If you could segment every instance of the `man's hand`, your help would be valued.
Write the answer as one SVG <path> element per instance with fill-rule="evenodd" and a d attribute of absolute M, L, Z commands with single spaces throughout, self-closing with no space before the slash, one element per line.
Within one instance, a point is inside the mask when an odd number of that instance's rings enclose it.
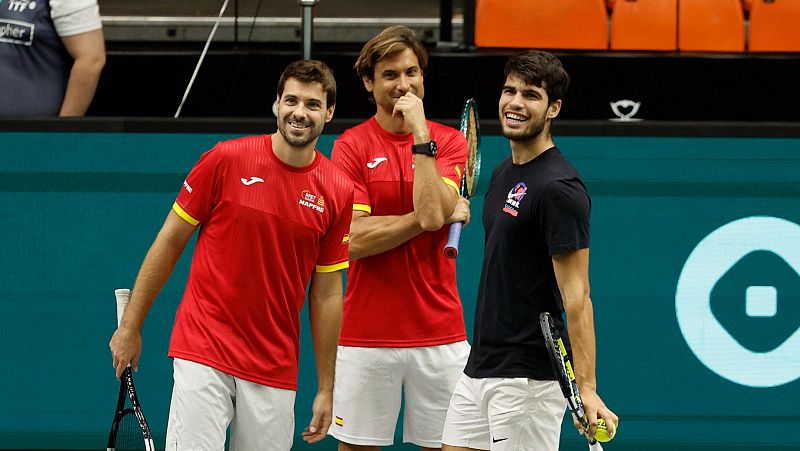
<path fill-rule="evenodd" d="M 134 370 L 138 372 L 138 365 L 141 353 L 142 345 L 141 334 L 137 330 L 123 326 L 117 329 L 117 331 L 113 334 L 109 344 L 112 356 L 112 365 L 116 370 L 116 376 L 118 380 L 129 363 Z"/>
<path fill-rule="evenodd" d="M 422 143 L 430 141 L 430 136 L 426 121 L 423 103 L 422 99 L 409 91 L 396 101 L 393 111 L 393 117 L 401 113 L 405 123 L 414 137 L 415 143 Z"/>
<path fill-rule="evenodd" d="M 470 208 L 470 201 L 463 197 L 459 196 L 454 212 L 446 221 L 446 224 L 450 224 L 458 222 L 463 222 L 463 227 L 465 227 L 469 224 L 471 216 Z"/>
<path fill-rule="evenodd" d="M 316 396 L 312 406 L 313 416 L 307 428 L 301 433 L 303 440 L 309 443 L 315 443 L 320 441 L 325 438 L 332 421 L 332 391 L 319 391 Z"/>
<path fill-rule="evenodd" d="M 609 436 L 613 436 L 619 419 L 617 415 L 608 408 L 599 396 L 596 391 L 590 388 L 581 388 L 581 398 L 583 402 L 585 413 L 589 422 L 589 431 L 586 432 L 577 420 L 573 416 L 573 423 L 580 433 L 585 435 L 590 439 L 594 438 L 596 431 L 598 418 L 603 418 L 607 426 L 608 430 Z"/>

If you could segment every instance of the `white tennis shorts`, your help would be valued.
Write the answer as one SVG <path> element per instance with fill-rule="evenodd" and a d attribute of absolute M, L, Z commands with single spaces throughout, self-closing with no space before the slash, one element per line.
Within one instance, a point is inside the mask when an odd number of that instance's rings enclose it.
<path fill-rule="evenodd" d="M 227 429 L 230 424 L 230 450 L 290 450 L 293 442 L 295 391 L 266 386 L 237 378 L 205 365 L 186 360 L 173 359 L 174 383 L 169 415 L 166 443 L 166 451 L 224 451 Z"/>
<path fill-rule="evenodd" d="M 340 441 L 355 445 L 378 446 L 392 446 L 402 397 L 405 397 L 403 441 L 425 447 L 439 448 L 441 444 L 441 434 L 449 402 L 456 383 L 463 371 L 471 347 L 465 340 L 457 343 L 437 346 L 409 348 L 372 348 L 339 346 L 337 356 L 333 409 L 334 421 L 328 433 Z"/>
<path fill-rule="evenodd" d="M 463 374 L 458 382 L 447 413 L 442 440 L 446 445 L 493 451 L 558 451 L 562 421 L 567 405 L 557 381 L 541 381 L 523 378 L 471 378 Z"/>

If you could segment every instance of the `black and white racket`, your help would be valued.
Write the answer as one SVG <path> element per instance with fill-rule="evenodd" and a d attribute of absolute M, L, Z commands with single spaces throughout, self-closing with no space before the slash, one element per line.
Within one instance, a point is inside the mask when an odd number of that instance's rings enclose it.
<path fill-rule="evenodd" d="M 120 387 L 116 409 L 108 439 L 107 451 L 155 451 L 150 429 L 141 408 L 133 381 L 131 368 L 129 365 L 124 371 L 120 380 Z M 119 325 L 128 302 L 130 294 L 130 289 L 116 289 L 115 293 L 117 308 L 117 320 Z"/>
<path fill-rule="evenodd" d="M 542 312 L 539 318 L 541 328 L 550 359 L 562 392 L 567 401 L 569 409 L 578 420 L 583 428 L 585 433 L 589 431 L 589 422 L 586 416 L 570 358 L 552 318 L 548 312 Z M 587 438 L 591 451 L 602 451 L 602 446 L 595 440 Z"/>
<path fill-rule="evenodd" d="M 460 130 L 464 135 L 467 141 L 468 151 L 464 172 L 462 176 L 460 191 L 462 196 L 469 199 L 476 193 L 481 161 L 479 148 L 480 142 L 480 131 L 477 107 L 475 100 L 471 98 L 465 101 L 460 124 Z M 463 223 L 459 222 L 450 225 L 448 239 L 443 251 L 446 257 L 453 259 L 458 255 L 459 244 Z"/>

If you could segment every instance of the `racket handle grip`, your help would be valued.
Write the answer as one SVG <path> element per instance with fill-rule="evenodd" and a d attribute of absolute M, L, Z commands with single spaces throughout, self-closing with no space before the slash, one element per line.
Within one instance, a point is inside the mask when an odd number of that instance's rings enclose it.
<path fill-rule="evenodd" d="M 463 223 L 461 222 L 451 223 L 448 235 L 448 239 L 443 251 L 444 254 L 447 258 L 454 259 L 458 256 L 458 250 Z"/>
<path fill-rule="evenodd" d="M 117 310 L 117 316 L 118 328 L 120 323 L 123 316 L 124 311 L 129 301 L 130 293 L 130 289 L 124 288 L 126 289 L 116 289 L 115 294 Z"/>

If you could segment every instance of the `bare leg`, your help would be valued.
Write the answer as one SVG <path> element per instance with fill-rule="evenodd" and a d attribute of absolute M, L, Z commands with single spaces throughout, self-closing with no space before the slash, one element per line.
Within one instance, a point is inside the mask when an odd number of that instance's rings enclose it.
<path fill-rule="evenodd" d="M 470 448 L 460 447 L 448 445 L 443 445 L 441 449 L 441 451 L 482 451 L 476 449 Z"/>
<path fill-rule="evenodd" d="M 339 444 L 338 451 L 380 451 L 380 447 L 374 446 L 368 446 L 356 445 L 340 442 Z"/>

